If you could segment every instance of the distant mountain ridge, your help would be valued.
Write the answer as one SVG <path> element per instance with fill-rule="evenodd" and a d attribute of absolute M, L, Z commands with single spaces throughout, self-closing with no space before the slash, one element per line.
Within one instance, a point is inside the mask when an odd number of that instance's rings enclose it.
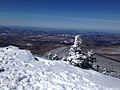
<path fill-rule="evenodd" d="M 79 34 L 84 35 L 98 35 L 113 34 L 109 32 L 103 32 L 100 30 L 91 30 L 77 29 L 69 29 L 55 28 L 48 28 L 40 27 L 42 28 L 38 27 L 32 27 L 18 26 L 0 26 L 0 34 L 5 35 L 14 35 L 12 36 L 17 35 L 15 36 L 20 35 L 29 35 L 27 36 L 32 35 L 39 35 L 43 34 L 50 35 L 59 35 L 64 34 L 75 35 Z"/>

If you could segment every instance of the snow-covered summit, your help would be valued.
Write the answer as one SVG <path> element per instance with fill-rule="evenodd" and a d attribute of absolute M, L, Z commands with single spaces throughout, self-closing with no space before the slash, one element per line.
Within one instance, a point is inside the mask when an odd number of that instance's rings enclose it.
<path fill-rule="evenodd" d="M 68 64 L 63 61 L 52 61 L 44 59 L 40 57 L 34 57 L 30 51 L 22 50 L 19 49 L 19 48 L 12 46 L 7 46 L 9 47 L 1 48 L 0 49 L 0 90 L 120 90 L 120 80 L 109 76 L 104 75 L 100 73 L 90 70 L 86 70 L 76 67 L 72 66 Z M 38 61 L 34 58 L 36 58 L 40 61 Z"/>

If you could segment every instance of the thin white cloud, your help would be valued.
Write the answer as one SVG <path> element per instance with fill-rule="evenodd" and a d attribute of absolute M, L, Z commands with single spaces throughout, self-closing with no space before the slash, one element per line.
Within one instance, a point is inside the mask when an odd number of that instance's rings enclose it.
<path fill-rule="evenodd" d="M 12 15 L 12 17 L 16 16 L 14 17 L 19 16 L 17 17 L 21 16 L 24 17 L 24 16 L 28 17 L 32 17 L 45 18 L 59 19 L 69 20 L 82 21 L 95 22 L 108 22 L 111 23 L 109 22 L 116 23 L 120 23 L 120 20 L 118 20 L 114 19 L 116 20 L 112 19 L 104 19 L 100 18 L 102 19 L 93 18 L 79 17 L 71 17 L 67 16 L 69 17 L 63 16 L 55 16 L 51 15 L 37 14 L 27 14 L 17 13 L 13 13 L 1 12 L 0 15 L 0 17 L 4 16 L 5 17 L 11 17 Z M 112 15 L 112 17 L 110 18 L 115 17 L 120 17 L 119 15 Z"/>
<path fill-rule="evenodd" d="M 120 15 L 111 15 L 111 17 L 120 18 Z"/>
<path fill-rule="evenodd" d="M 46 15 L 33 14 L 29 14 L 13 13 L 0 13 L 0 24 L 3 25 L 3 24 L 6 25 L 4 24 L 9 25 L 22 25 L 26 26 L 24 25 L 35 26 L 51 27 L 67 28 L 73 28 L 88 29 L 99 29 L 114 30 L 120 30 L 120 20 L 108 19 L 101 19 L 93 18 L 77 17 L 72 17 L 54 16 L 50 15 L 52 16 L 48 15 L 50 16 Z M 24 20 L 24 17 L 31 17 L 28 19 L 25 18 Z M 18 17 L 22 16 L 22 20 L 20 17 L 20 19 L 16 17 Z M 3 16 L 6 17 L 8 18 L 2 18 Z M 14 18 L 15 17 L 17 18 Z"/>

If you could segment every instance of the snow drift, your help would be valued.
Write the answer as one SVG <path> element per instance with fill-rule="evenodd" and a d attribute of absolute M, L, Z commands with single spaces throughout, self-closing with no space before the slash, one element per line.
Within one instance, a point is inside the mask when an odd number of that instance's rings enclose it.
<path fill-rule="evenodd" d="M 7 46 L 9 47 L 1 48 L 0 49 L 0 90 L 120 90 L 120 81 L 119 79 L 104 75 L 100 73 L 96 72 L 92 70 L 86 70 L 76 67 L 70 65 L 63 61 L 52 61 L 48 60 L 38 57 L 34 57 L 31 53 L 30 51 L 24 50 L 20 50 L 19 48 L 11 46 Z"/>

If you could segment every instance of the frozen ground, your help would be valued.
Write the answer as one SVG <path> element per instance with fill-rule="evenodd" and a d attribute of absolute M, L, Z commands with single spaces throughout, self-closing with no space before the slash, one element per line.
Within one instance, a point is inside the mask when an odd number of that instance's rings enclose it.
<path fill-rule="evenodd" d="M 111 73 L 108 74 L 114 77 L 116 77 L 120 79 L 120 62 L 117 62 L 113 60 L 109 59 L 106 58 L 101 56 L 95 55 L 97 62 L 96 61 L 95 65 L 99 64 L 101 69 L 103 70 L 105 68 L 110 71 L 114 71 Z M 54 49 L 46 53 L 45 56 L 49 55 L 48 54 L 48 53 L 52 53 L 53 55 L 56 54 L 60 57 L 58 58 L 62 58 L 64 56 L 62 55 L 68 56 L 69 51 L 69 47 L 63 47 L 55 49 Z"/>
<path fill-rule="evenodd" d="M 120 90 L 120 81 L 119 79 L 104 75 L 100 73 L 90 70 L 84 70 L 73 66 L 68 64 L 68 63 L 60 61 L 53 61 L 41 58 L 42 57 L 35 57 L 29 52 L 31 51 L 21 50 L 16 47 L 10 46 L 9 47 L 1 48 L 0 49 L 0 90 Z"/>

